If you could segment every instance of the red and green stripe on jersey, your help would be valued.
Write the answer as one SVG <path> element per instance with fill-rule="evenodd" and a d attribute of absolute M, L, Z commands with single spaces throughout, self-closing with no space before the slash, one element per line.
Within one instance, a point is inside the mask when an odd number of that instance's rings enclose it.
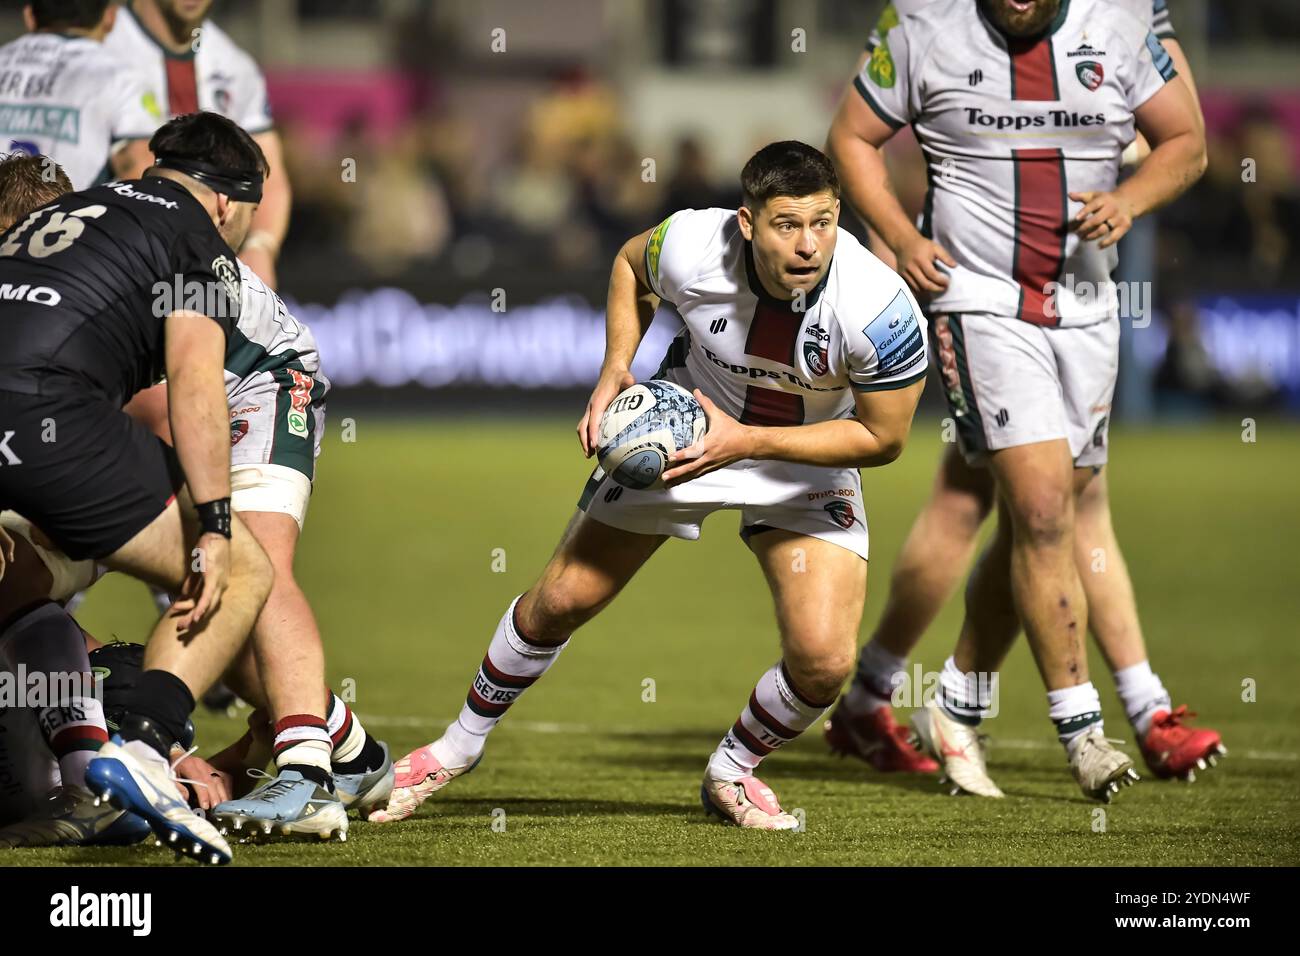
<path fill-rule="evenodd" d="M 797 367 L 797 341 L 803 326 L 803 313 L 792 312 L 788 306 L 769 303 L 760 297 L 751 320 L 745 346 L 746 354 L 780 363 L 792 367 Z M 805 410 L 802 396 L 772 388 L 751 384 L 746 387 L 744 406 L 739 420 L 742 424 L 761 426 L 781 426 L 800 425 L 804 423 Z"/>
<path fill-rule="evenodd" d="M 1048 290 L 1058 282 L 1065 255 L 1066 227 L 1068 213 L 1064 155 L 1056 148 L 1013 150 L 1014 200 L 1014 225 L 1012 277 L 1020 289 L 1017 318 L 1038 325 L 1059 325 L 1059 315 Z"/>
<path fill-rule="evenodd" d="M 1049 290 L 1058 281 L 1064 260 L 1068 210 L 1064 155 L 1059 148 L 1012 149 L 1014 192 L 1012 277 L 1020 289 L 1017 317 L 1024 321 L 1042 325 L 1059 325 L 1059 315 L 1051 303 Z M 1007 38 L 1011 69 L 1011 92 L 1013 101 L 1058 101 L 1060 97 L 1051 33 L 1036 39 Z"/>
<path fill-rule="evenodd" d="M 181 116 L 199 111 L 199 105 L 194 55 L 186 56 L 164 56 L 167 88 L 167 111 L 170 116 Z"/>

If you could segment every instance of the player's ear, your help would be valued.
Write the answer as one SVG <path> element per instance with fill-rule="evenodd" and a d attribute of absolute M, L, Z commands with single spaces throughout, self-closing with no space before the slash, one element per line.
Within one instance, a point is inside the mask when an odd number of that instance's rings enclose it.
<path fill-rule="evenodd" d="M 751 242 L 753 238 L 754 220 L 753 214 L 749 208 L 745 206 L 741 206 L 737 212 L 737 218 L 741 233 L 744 239 Z"/>
<path fill-rule="evenodd" d="M 37 26 L 33 9 L 30 3 L 23 6 L 23 18 L 25 27 L 28 32 L 35 32 Z"/>
<path fill-rule="evenodd" d="M 111 1 L 106 7 L 99 25 L 99 31 L 106 35 L 111 32 L 115 24 L 117 13 L 117 3 Z"/>

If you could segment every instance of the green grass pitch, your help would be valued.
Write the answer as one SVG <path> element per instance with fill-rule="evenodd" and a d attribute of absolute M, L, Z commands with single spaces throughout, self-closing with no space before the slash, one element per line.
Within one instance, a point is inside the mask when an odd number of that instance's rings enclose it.
<path fill-rule="evenodd" d="M 801 808 L 807 828 L 794 834 L 749 833 L 707 822 L 697 800 L 704 761 L 778 651 L 769 599 L 731 513 L 710 518 L 700 543 L 670 542 L 605 614 L 579 633 L 555 669 L 521 700 L 491 739 L 482 765 L 400 825 L 353 823 L 347 843 L 235 846 L 235 865 L 387 864 L 1243 865 L 1300 863 L 1300 576 L 1294 540 L 1300 524 L 1295 468 L 1300 464 L 1300 428 L 1264 421 L 1253 444 L 1233 421 L 1184 429 L 1116 431 L 1111 478 L 1117 527 L 1135 580 L 1154 665 L 1174 695 L 1223 732 L 1231 755 L 1191 786 L 1148 779 L 1119 795 L 1101 818 L 1076 789 L 1046 715 L 1044 692 L 1022 641 L 1002 676 L 1000 717 L 985 723 L 994 740 L 990 770 L 1009 795 L 1005 801 L 949 798 L 934 780 L 878 775 L 858 762 L 831 757 L 815 731 L 767 761 L 761 771 L 788 809 Z M 341 442 L 337 417 L 325 445 L 317 488 L 299 557 L 299 576 L 323 623 L 332 685 L 355 690 L 354 709 L 399 755 L 436 736 L 456 712 L 506 602 L 529 585 L 554 546 L 588 473 L 567 420 L 440 419 L 398 422 L 361 416 L 353 443 Z M 891 561 L 929 485 L 941 448 L 938 422 L 921 421 L 899 463 L 864 473 L 873 554 L 863 640 L 883 606 Z M 142 585 L 110 578 L 95 588 L 82 621 L 96 636 L 142 640 L 152 608 Z M 172 855 L 151 845 L 119 850 L 37 850 L 0 853 L 0 864 L 173 864 Z M 920 647 L 914 660 L 936 669 L 952 646 L 961 611 L 955 600 Z M 1095 651 L 1091 660 L 1112 735 L 1133 741 L 1105 669 Z M 218 749 L 242 730 L 242 720 L 202 716 L 199 721 L 203 753 Z M 1242 700 L 1246 680 L 1254 681 L 1255 701 Z M 643 700 L 646 679 L 654 680 L 654 701 Z"/>

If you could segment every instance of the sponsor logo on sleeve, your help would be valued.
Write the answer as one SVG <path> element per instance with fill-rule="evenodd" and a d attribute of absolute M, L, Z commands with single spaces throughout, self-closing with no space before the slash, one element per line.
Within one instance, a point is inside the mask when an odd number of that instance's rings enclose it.
<path fill-rule="evenodd" d="M 875 349 L 878 359 L 877 374 L 884 376 L 901 373 L 924 361 L 924 345 L 920 324 L 906 295 L 900 290 L 887 308 L 862 330 Z"/>
<path fill-rule="evenodd" d="M 164 121 L 163 111 L 159 104 L 157 97 L 153 92 L 146 92 L 141 99 L 141 104 L 145 111 L 154 119 L 160 123 Z"/>
<path fill-rule="evenodd" d="M 882 37 L 880 43 L 873 50 L 867 68 L 868 77 L 879 87 L 883 89 L 892 89 L 896 83 L 896 69 L 888 43 L 887 38 Z"/>
<path fill-rule="evenodd" d="M 659 266 L 664 240 L 673 216 L 669 216 L 658 225 L 651 234 L 648 241 L 646 253 L 646 262 L 648 275 L 652 285 L 657 285 L 659 277 Z"/>
<path fill-rule="evenodd" d="M 895 67 L 887 38 L 888 32 L 899 23 L 899 17 L 895 6 L 891 1 L 882 11 L 873 32 L 873 38 L 877 41 L 872 50 L 867 69 L 868 76 L 876 85 L 884 89 L 892 88 L 896 81 Z"/>
<path fill-rule="evenodd" d="M 307 413 L 313 381 L 310 375 L 296 369 L 287 370 L 293 381 L 290 391 L 290 407 L 287 417 L 288 430 L 290 434 L 303 439 L 308 438 L 308 426 Z"/>

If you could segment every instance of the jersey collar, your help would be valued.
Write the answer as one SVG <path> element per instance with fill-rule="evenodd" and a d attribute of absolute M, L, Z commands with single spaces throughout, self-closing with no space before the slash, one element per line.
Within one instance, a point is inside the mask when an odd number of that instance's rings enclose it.
<path fill-rule="evenodd" d="M 750 291 L 765 305 L 773 309 L 794 314 L 803 314 L 810 310 L 818 301 L 828 282 L 833 261 L 833 255 L 825 273 L 814 288 L 810 290 L 804 298 L 804 308 L 796 311 L 794 300 L 785 300 L 774 297 L 764 288 L 757 274 L 753 259 L 752 241 L 744 239 L 744 259 L 747 283 Z"/>

